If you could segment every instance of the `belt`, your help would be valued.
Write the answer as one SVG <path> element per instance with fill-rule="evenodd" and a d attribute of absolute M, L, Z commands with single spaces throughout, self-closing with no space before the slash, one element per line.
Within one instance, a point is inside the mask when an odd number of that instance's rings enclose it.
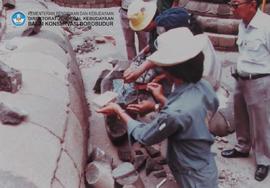
<path fill-rule="evenodd" d="M 258 74 L 254 75 L 250 74 L 247 76 L 242 76 L 238 74 L 237 77 L 243 80 L 252 80 L 264 77 L 269 76 L 270 76 L 270 74 Z"/>

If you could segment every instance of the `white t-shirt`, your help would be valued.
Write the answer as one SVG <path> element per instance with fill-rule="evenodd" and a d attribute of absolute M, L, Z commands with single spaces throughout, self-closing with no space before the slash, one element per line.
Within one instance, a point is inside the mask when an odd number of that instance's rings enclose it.
<path fill-rule="evenodd" d="M 206 42 L 208 43 L 204 49 L 203 48 L 204 58 L 204 65 L 203 78 L 205 78 L 216 90 L 219 86 L 221 77 L 221 63 L 217 56 L 214 48 L 209 38 L 207 36 L 208 41 Z"/>

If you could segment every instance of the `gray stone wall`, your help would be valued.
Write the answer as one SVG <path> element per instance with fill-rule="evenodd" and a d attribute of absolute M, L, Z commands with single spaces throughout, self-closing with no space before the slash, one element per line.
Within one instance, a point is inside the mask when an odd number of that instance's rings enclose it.
<path fill-rule="evenodd" d="M 1 43 L 1 62 L 9 66 L 1 66 L 2 74 L 5 79 L 3 83 L 13 84 L 13 78 L 18 78 L 13 76 L 13 70 L 18 70 L 21 74 L 21 86 L 13 90 L 5 87 L 0 93 L 0 187 L 6 188 L 10 187 L 31 188 L 84 188 L 84 169 L 87 158 L 87 147 L 89 135 L 89 125 L 88 118 L 90 112 L 84 94 L 84 87 L 80 71 L 77 64 L 75 54 L 67 38 L 61 28 L 51 27 L 42 27 L 40 32 L 34 36 L 28 37 L 22 37 L 21 34 L 27 28 L 23 27 L 18 28 L 11 25 L 7 24 Z M 16 9 L 24 11 L 28 7 L 34 7 L 39 10 L 45 10 L 36 0 L 16 0 Z M 20 123 L 14 123 L 14 116 L 23 115 Z M 13 11 L 6 11 L 6 16 L 3 18 L 10 18 Z"/>

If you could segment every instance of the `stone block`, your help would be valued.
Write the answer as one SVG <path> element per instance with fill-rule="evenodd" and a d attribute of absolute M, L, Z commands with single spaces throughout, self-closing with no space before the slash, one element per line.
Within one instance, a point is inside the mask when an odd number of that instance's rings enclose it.
<path fill-rule="evenodd" d="M 145 148 L 147 152 L 150 156 L 150 157 L 154 158 L 157 157 L 161 155 L 160 151 L 151 146 L 145 146 Z"/>
<path fill-rule="evenodd" d="M 63 139 L 64 132 L 65 126 L 65 122 L 67 118 L 66 110 L 67 108 L 65 104 L 56 102 L 48 99 L 37 96 L 25 95 L 16 94 L 16 96 L 8 94 L 9 93 L 0 93 L 0 98 L 7 104 L 16 108 L 21 109 L 26 112 L 28 116 L 27 120 L 45 129 L 53 134 L 61 140 Z"/>
<path fill-rule="evenodd" d="M 27 179 L 27 178 L 12 174 L 12 173 L 0 170 L 0 187 L 3 188 L 21 188 L 36 188 L 38 187 Z"/>
<path fill-rule="evenodd" d="M 80 185 L 80 175 L 78 169 L 74 166 L 74 162 L 73 161 L 65 151 L 62 151 L 59 162 L 58 162 L 55 176 L 63 185 L 66 188 L 78 188 Z"/>
<path fill-rule="evenodd" d="M 234 37 L 235 38 L 231 37 L 229 38 L 221 37 L 219 40 L 219 46 L 224 47 L 231 48 L 235 48 L 237 44 L 236 43 L 236 38 Z"/>
<path fill-rule="evenodd" d="M 84 146 L 87 144 L 84 142 L 83 132 L 80 126 L 80 122 L 72 112 L 69 112 L 68 114 L 66 131 L 65 134 L 63 145 L 63 147 L 65 151 L 70 157 L 75 164 L 76 167 L 79 172 L 82 172 L 84 168 L 84 166 L 86 162 L 86 154 L 84 150 Z"/>
<path fill-rule="evenodd" d="M 134 163 L 133 163 L 136 170 L 140 170 L 144 165 L 146 161 L 147 157 L 148 156 L 142 155 L 138 155 L 134 157 Z"/>
<path fill-rule="evenodd" d="M 29 122 L 25 122 L 21 125 L 16 127 L 7 126 L 3 126 L 0 122 L 0 171 L 6 171 L 10 172 L 13 176 L 24 178 L 26 181 L 35 185 L 39 188 L 47 188 L 51 186 L 51 182 L 53 177 L 56 166 L 57 160 L 59 156 L 61 148 L 60 141 L 56 137 L 46 130 L 33 124 Z"/>
<path fill-rule="evenodd" d="M 7 59 L 6 58 L 6 63 L 16 69 L 21 71 L 22 75 L 27 74 L 29 74 L 29 70 L 35 71 L 36 72 L 35 76 L 39 78 L 39 74 L 37 72 L 42 70 L 42 72 L 47 73 L 60 80 L 63 82 L 67 82 L 67 79 L 68 71 L 65 66 L 61 61 L 67 61 L 67 59 L 64 55 L 62 49 L 61 51 L 57 48 L 53 48 L 54 52 L 58 52 L 53 54 L 52 50 L 41 48 L 37 46 L 36 49 L 28 48 L 26 44 L 26 46 L 20 46 L 19 44 L 18 49 L 19 52 L 17 52 Z M 51 42 L 46 40 L 45 41 L 41 40 L 42 42 L 46 42 L 46 45 L 50 46 Z M 23 59 L 28 63 L 23 63 L 19 60 Z M 30 44 L 37 45 L 39 44 L 35 42 L 34 42 Z M 17 42 L 13 42 L 15 43 L 9 43 L 10 45 L 15 44 L 17 44 Z M 36 51 L 36 50 L 43 51 L 43 55 L 42 53 Z M 28 81 L 23 78 L 23 82 L 24 82 Z M 22 40 L 21 42 L 28 42 L 23 40 Z M 46 53 L 50 53 L 50 55 L 46 55 Z M 54 58 L 56 57 L 60 58 L 58 59 Z M 38 60 L 42 58 L 42 61 Z"/>
<path fill-rule="evenodd" d="M 136 171 L 134 166 L 130 163 L 129 162 L 126 162 L 122 163 L 115 168 L 112 172 L 113 179 L 114 177 L 115 179 L 125 177 L 132 173 Z"/>
<path fill-rule="evenodd" d="M 65 188 L 61 182 L 56 178 L 54 178 L 52 182 L 51 188 Z"/>
<path fill-rule="evenodd" d="M 23 73 L 24 71 L 23 85 L 20 91 L 21 94 L 29 94 L 37 96 L 42 96 L 57 102 L 63 102 L 67 104 L 69 104 L 68 83 L 69 82 L 63 83 L 63 81 L 52 75 L 41 71 L 31 70 L 24 70 Z M 39 84 L 33 84 L 33 79 L 37 83 Z M 37 85 L 41 86 L 43 87 L 37 87 Z"/>
<path fill-rule="evenodd" d="M 4 91 L 14 93 L 18 91 L 21 87 L 22 83 L 22 76 L 21 72 L 15 69 L 10 67 L 4 63 L 0 61 L 0 91 Z"/>
<path fill-rule="evenodd" d="M 6 105 L 5 104 L 0 102 L 0 121 L 4 124 L 13 125 L 17 125 L 24 121 L 25 120 L 27 116 L 25 112 L 18 110 L 20 109 L 10 107 Z"/>

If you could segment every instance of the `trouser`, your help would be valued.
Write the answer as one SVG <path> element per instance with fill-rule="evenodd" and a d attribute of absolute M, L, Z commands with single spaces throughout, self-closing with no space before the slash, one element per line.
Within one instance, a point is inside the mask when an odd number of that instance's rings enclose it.
<path fill-rule="evenodd" d="M 126 48 L 127 52 L 128 60 L 132 60 L 136 55 L 135 38 L 135 33 L 137 34 L 138 40 L 139 51 L 141 51 L 148 43 L 148 33 L 142 31 L 136 32 L 131 29 L 129 25 L 129 20 L 127 17 L 127 11 L 120 9 L 120 13 L 121 23 L 123 31 L 126 44 Z"/>
<path fill-rule="evenodd" d="M 252 148 L 255 155 L 256 163 L 264 165 L 270 165 L 270 75 L 265 77 L 251 80 L 244 80 L 238 79 L 235 93 L 234 98 L 234 107 L 236 130 L 236 134 L 238 142 L 235 149 L 241 152 L 248 152 Z"/>
<path fill-rule="evenodd" d="M 207 166 L 206 166 L 199 170 L 195 170 L 191 169 L 179 172 L 179 171 L 172 170 L 172 172 L 180 188 L 218 188 L 218 172 L 214 158 L 212 158 Z"/>

